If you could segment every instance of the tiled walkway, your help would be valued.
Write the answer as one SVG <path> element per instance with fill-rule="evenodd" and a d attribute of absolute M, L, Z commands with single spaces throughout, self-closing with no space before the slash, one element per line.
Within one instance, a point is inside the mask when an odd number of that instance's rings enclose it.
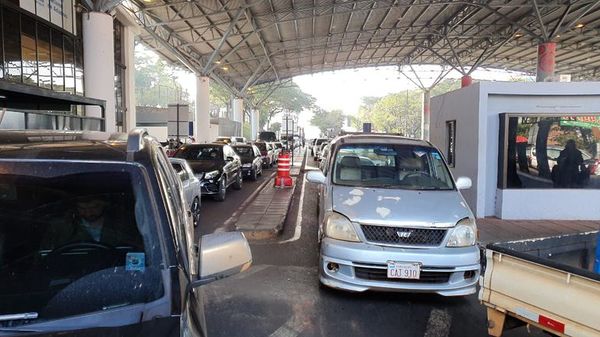
<path fill-rule="evenodd" d="M 480 233 L 480 242 L 485 243 L 503 241 L 508 241 L 532 238 L 543 237 L 600 230 L 600 221 L 576 221 L 554 220 L 505 220 L 494 218 L 479 218 L 477 222 Z"/>

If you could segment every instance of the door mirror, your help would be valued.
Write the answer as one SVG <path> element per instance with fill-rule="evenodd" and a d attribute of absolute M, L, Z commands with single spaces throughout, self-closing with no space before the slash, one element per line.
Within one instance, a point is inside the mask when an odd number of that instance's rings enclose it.
<path fill-rule="evenodd" d="M 472 182 L 470 178 L 466 177 L 459 177 L 456 182 L 456 186 L 458 190 L 463 190 L 470 189 L 472 186 Z"/>
<path fill-rule="evenodd" d="M 326 182 L 326 178 L 324 174 L 320 171 L 311 171 L 307 173 L 307 180 L 312 183 L 321 184 L 325 184 Z"/>
<path fill-rule="evenodd" d="M 248 269 L 252 262 L 252 256 L 250 247 L 244 235 L 240 232 L 221 232 L 202 236 L 200 240 L 199 262 L 198 269 L 199 278 L 193 286 L 195 287 L 215 281 L 244 271 Z"/>

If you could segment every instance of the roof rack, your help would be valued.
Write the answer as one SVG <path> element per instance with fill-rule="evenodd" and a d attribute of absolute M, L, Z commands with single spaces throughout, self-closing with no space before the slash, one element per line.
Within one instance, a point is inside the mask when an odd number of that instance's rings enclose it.
<path fill-rule="evenodd" d="M 135 153 L 138 152 L 144 148 L 144 137 L 148 136 L 148 131 L 144 128 L 135 128 L 130 131 L 127 135 L 127 161 L 133 161 Z"/>
<path fill-rule="evenodd" d="M 369 132 L 356 132 L 340 131 L 339 136 L 350 135 L 379 135 L 392 136 L 396 136 L 405 137 L 405 135 L 401 133 L 389 133 Z"/>

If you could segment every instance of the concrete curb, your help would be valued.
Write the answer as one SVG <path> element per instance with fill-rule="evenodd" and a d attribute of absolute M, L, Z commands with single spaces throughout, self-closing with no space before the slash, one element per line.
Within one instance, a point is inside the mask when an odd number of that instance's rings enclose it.
<path fill-rule="evenodd" d="M 244 208 L 239 207 L 241 211 L 236 220 L 235 230 L 242 232 L 249 241 L 256 241 L 273 239 L 279 236 L 283 231 L 283 226 L 287 219 L 294 195 L 296 191 L 298 176 L 291 176 L 294 182 L 287 205 L 285 207 L 286 211 L 285 215 L 276 226 L 268 229 L 246 230 L 240 229 L 236 226 L 240 215 L 242 215 L 250 204 L 255 201 L 256 197 L 266 188 L 277 188 L 271 186 L 267 183 L 262 184 L 252 196 L 243 204 Z M 301 174 L 306 163 L 306 151 L 303 157 L 302 164 L 300 168 L 300 174 Z"/>

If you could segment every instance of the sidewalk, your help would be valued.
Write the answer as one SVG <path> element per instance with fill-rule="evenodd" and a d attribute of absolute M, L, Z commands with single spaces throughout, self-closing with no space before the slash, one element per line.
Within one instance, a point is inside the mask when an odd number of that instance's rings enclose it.
<path fill-rule="evenodd" d="M 248 205 L 239 218 L 235 225 L 236 230 L 243 231 L 247 238 L 256 240 L 272 238 L 277 236 L 281 232 L 288 213 L 296 185 L 297 178 L 300 174 L 304 158 L 305 151 L 302 149 L 294 152 L 294 164 L 291 169 L 290 175 L 292 176 L 293 184 L 293 188 L 276 188 L 273 181 L 265 185 L 254 200 Z"/>
<path fill-rule="evenodd" d="M 494 242 L 520 240 L 526 239 L 578 233 L 600 230 L 600 221 L 559 220 L 504 220 L 496 218 L 481 218 L 477 220 L 480 237 L 480 242 L 483 244 Z"/>

